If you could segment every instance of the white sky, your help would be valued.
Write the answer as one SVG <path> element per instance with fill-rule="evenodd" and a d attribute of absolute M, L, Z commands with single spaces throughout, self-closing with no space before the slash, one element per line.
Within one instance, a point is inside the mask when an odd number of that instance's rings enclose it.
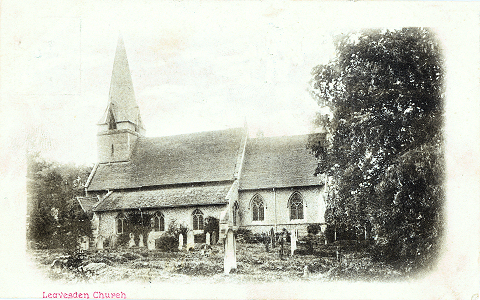
<path fill-rule="evenodd" d="M 39 149 L 49 158 L 64 162 L 93 163 L 96 159 L 96 124 L 106 107 L 114 55 L 119 31 L 123 36 L 130 65 L 135 92 L 148 136 L 158 136 L 242 126 L 246 117 L 252 136 L 260 129 L 267 135 L 307 133 L 311 130 L 310 121 L 317 107 L 306 91 L 312 67 L 327 61 L 332 54 L 331 34 L 350 29 L 378 27 L 426 26 L 435 28 L 443 44 L 447 70 L 445 123 L 447 174 L 446 232 L 443 251 L 437 270 L 421 280 L 396 284 L 365 284 L 320 283 L 297 285 L 291 283 L 234 287 L 233 295 L 206 293 L 216 290 L 187 288 L 180 290 L 186 298 L 256 298 L 338 298 L 469 299 L 478 292 L 480 235 L 480 172 L 479 21 L 480 3 L 420 2 L 392 1 L 388 2 L 248 1 L 237 2 L 215 1 L 169 1 L 3 0 L 1 4 L 0 25 L 0 182 L 2 213 L 0 227 L 4 229 L 0 243 L 2 264 L 0 297 L 41 297 L 43 291 L 61 290 L 57 286 L 40 283 L 37 276 L 24 276 L 35 271 L 25 266 L 25 252 L 11 250 L 25 248 L 25 222 L 19 222 L 25 215 L 25 149 L 29 146 Z M 145 289 L 122 284 L 121 289 L 132 292 L 129 297 L 149 298 L 154 297 L 166 298 L 178 296 L 177 290 L 156 286 Z"/>
<path fill-rule="evenodd" d="M 14 56 L 4 63 L 2 92 L 12 99 L 20 111 L 31 147 L 41 150 L 44 155 L 55 160 L 93 163 L 96 159 L 96 124 L 106 107 L 114 55 L 119 32 L 124 38 L 136 96 L 148 136 L 159 136 L 243 126 L 245 118 L 252 137 L 260 130 L 267 136 L 310 133 L 313 128 L 311 121 L 318 107 L 307 91 L 311 70 L 315 65 L 326 62 L 335 53 L 331 41 L 332 27 L 328 27 L 304 6 L 291 3 L 263 2 L 239 2 L 234 5 L 220 2 L 180 2 L 174 1 L 151 5 L 122 3 L 118 5 L 107 4 L 91 6 L 87 4 L 44 10 L 40 7 L 22 8 L 4 17 L 5 49 Z"/>

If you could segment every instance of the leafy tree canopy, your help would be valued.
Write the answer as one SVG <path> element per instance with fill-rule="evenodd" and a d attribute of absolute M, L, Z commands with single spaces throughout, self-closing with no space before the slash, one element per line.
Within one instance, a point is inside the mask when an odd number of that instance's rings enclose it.
<path fill-rule="evenodd" d="M 441 129 L 443 122 L 443 81 L 444 73 L 440 45 L 430 30 L 422 28 L 404 28 L 400 30 L 373 30 L 341 35 L 335 39 L 337 57 L 325 65 L 319 65 L 312 70 L 312 95 L 320 107 L 329 107 L 331 113 L 317 116 L 315 123 L 327 131 L 327 142 L 314 137 L 309 141 L 309 146 L 320 162 L 315 172 L 328 174 L 332 181 L 327 206 L 326 221 L 339 226 L 371 227 L 371 233 L 379 244 L 390 245 L 395 257 L 428 255 L 434 247 L 441 228 L 441 210 L 443 170 L 443 158 Z"/>
<path fill-rule="evenodd" d="M 91 235 L 91 225 L 88 216 L 84 213 L 75 197 L 84 195 L 84 186 L 92 167 L 82 166 L 76 166 L 72 164 L 63 164 L 46 161 L 37 153 L 28 153 L 27 158 L 27 215 L 28 217 L 27 238 L 32 241 L 38 246 L 44 248 L 75 248 L 77 241 L 77 237 L 85 235 Z"/>

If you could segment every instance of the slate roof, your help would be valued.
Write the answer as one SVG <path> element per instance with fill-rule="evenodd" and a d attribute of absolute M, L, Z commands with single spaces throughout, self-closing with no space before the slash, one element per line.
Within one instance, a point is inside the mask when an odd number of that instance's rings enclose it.
<path fill-rule="evenodd" d="M 238 156 L 241 150 L 241 143 L 246 134 L 244 128 L 223 130 L 154 138 L 139 137 L 136 144 L 129 162 L 99 164 L 87 189 L 89 191 L 114 190 L 152 186 L 160 186 L 190 183 L 209 182 L 233 180 Z"/>
<path fill-rule="evenodd" d="M 317 160 L 307 148 L 308 135 L 298 135 L 295 136 L 268 137 L 249 139 L 247 143 L 242 174 L 240 180 L 240 190 L 305 186 L 318 185 L 323 185 L 319 177 L 313 175 L 317 165 Z"/>
<path fill-rule="evenodd" d="M 88 214 L 92 213 L 93 211 L 93 209 L 94 205 L 100 200 L 96 197 L 77 197 L 77 201 L 78 201 L 82 209 Z"/>
<path fill-rule="evenodd" d="M 113 192 L 94 208 L 96 212 L 101 211 L 127 209 L 134 209 L 143 208 L 141 209 L 171 207 L 207 205 L 220 205 L 227 204 L 226 196 L 231 186 L 231 181 L 230 183 L 193 186 L 170 187 L 166 188 L 127 192 Z"/>

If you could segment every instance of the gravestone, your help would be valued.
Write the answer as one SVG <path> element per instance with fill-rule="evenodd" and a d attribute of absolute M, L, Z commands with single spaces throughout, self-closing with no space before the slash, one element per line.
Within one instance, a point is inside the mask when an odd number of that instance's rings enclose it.
<path fill-rule="evenodd" d="M 89 248 L 89 241 L 87 236 L 82 236 L 80 239 L 80 250 L 88 250 Z"/>
<path fill-rule="evenodd" d="M 210 234 L 208 231 L 206 234 L 206 245 L 210 245 Z"/>
<path fill-rule="evenodd" d="M 179 243 L 178 250 L 179 250 L 181 251 L 183 247 L 183 242 L 184 242 L 183 238 L 183 234 L 181 232 L 179 235 Z"/>
<path fill-rule="evenodd" d="M 150 250 L 154 250 L 155 248 L 155 243 L 154 232 L 152 231 L 148 234 L 147 239 L 147 249 Z"/>
<path fill-rule="evenodd" d="M 298 229 L 293 229 L 291 235 L 291 254 L 293 257 L 294 253 L 294 252 L 297 248 L 298 233 Z"/>
<path fill-rule="evenodd" d="M 135 246 L 134 235 L 135 234 L 131 233 L 129 235 L 130 238 L 129 243 L 129 247 L 133 247 Z"/>
<path fill-rule="evenodd" d="M 236 244 L 234 235 L 233 231 L 230 227 L 227 232 L 227 235 L 225 241 L 224 250 L 225 248 L 224 265 L 224 274 L 229 274 L 232 269 L 236 269 L 237 268 L 236 259 Z"/>
<path fill-rule="evenodd" d="M 101 249 L 105 248 L 103 246 L 104 239 L 103 236 L 98 236 L 97 239 L 97 249 Z"/>
<path fill-rule="evenodd" d="M 266 252 L 269 252 L 270 238 L 270 236 L 266 233 L 262 233 L 263 243 L 264 243 Z"/>
<path fill-rule="evenodd" d="M 194 235 L 193 230 L 189 230 L 191 231 L 188 231 L 187 236 L 187 241 L 186 250 L 189 251 L 190 249 L 194 249 Z"/>
<path fill-rule="evenodd" d="M 143 234 L 139 234 L 139 247 L 144 247 L 144 245 Z"/>
<path fill-rule="evenodd" d="M 305 265 L 304 268 L 303 273 L 303 277 L 308 278 L 309 276 L 309 270 L 307 265 Z"/>
<path fill-rule="evenodd" d="M 215 245 L 217 242 L 217 235 L 215 231 L 212 233 L 211 240 L 212 238 L 212 245 Z"/>
<path fill-rule="evenodd" d="M 272 249 L 275 248 L 275 233 L 273 228 L 271 228 L 270 233 L 271 243 L 271 247 Z"/>

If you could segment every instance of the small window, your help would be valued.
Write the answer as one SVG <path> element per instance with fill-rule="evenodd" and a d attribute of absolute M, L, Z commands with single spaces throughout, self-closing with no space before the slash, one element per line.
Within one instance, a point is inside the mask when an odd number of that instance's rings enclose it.
<path fill-rule="evenodd" d="M 116 219 L 116 233 L 118 234 L 122 234 L 124 232 L 125 220 L 125 216 L 123 214 L 119 214 L 119 215 Z"/>
<path fill-rule="evenodd" d="M 198 209 L 197 209 L 192 213 L 193 225 L 193 230 L 202 230 L 204 229 L 203 218 L 203 213 Z"/>
<path fill-rule="evenodd" d="M 236 226 L 237 226 L 238 223 L 237 220 L 239 216 L 238 211 L 239 213 L 239 207 L 238 202 L 235 202 L 233 208 L 233 225 Z"/>
<path fill-rule="evenodd" d="M 163 214 L 161 213 L 155 213 L 154 217 L 152 219 L 152 226 L 154 231 L 165 231 L 164 218 Z"/>
<path fill-rule="evenodd" d="M 253 212 L 252 220 L 255 221 L 263 221 L 264 219 L 264 203 L 263 199 L 260 195 L 256 194 L 252 200 L 252 214 Z"/>
<path fill-rule="evenodd" d="M 304 218 L 303 213 L 303 199 L 300 193 L 296 192 L 294 192 L 290 198 L 289 202 L 290 210 L 290 218 L 291 220 L 302 219 Z"/>
<path fill-rule="evenodd" d="M 109 129 L 109 130 L 113 130 L 117 129 L 117 127 L 116 122 L 112 111 L 110 108 L 109 113 L 108 121 Z"/>

